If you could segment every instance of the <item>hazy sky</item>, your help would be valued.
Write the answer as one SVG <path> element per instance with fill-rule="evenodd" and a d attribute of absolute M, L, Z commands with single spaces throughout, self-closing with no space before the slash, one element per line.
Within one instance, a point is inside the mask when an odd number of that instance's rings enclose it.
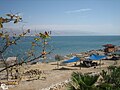
<path fill-rule="evenodd" d="M 52 31 L 54 35 L 120 35 L 120 0 L 0 0 L 0 16 L 2 16 L 7 13 L 11 13 L 9 12 L 15 13 L 19 12 L 19 13 L 23 18 L 23 23 L 26 28 L 30 28 L 32 30 L 50 30 Z"/>

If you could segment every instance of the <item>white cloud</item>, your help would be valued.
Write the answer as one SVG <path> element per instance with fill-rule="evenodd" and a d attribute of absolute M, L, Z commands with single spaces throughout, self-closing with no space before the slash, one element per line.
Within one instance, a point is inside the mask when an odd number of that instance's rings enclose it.
<path fill-rule="evenodd" d="M 35 34 L 33 33 L 36 32 L 47 31 L 51 31 L 55 34 L 53 35 L 69 35 L 67 34 L 72 35 L 120 35 L 119 28 L 120 30 L 120 27 L 117 27 L 111 24 L 100 24 L 96 25 L 98 24 L 94 25 L 90 24 L 86 25 L 88 24 L 82 25 L 83 24 L 79 25 L 58 25 L 54 24 L 52 25 L 28 25 L 24 26 L 24 30 L 29 28 L 30 30 L 31 28 L 31 33 Z M 14 27 L 15 30 L 20 31 L 22 30 L 22 27 Z M 14 26 L 12 26 L 11 31 L 13 27 Z M 8 26 L 9 28 L 11 27 L 9 26 Z M 20 29 L 17 29 L 18 28 Z"/>
<path fill-rule="evenodd" d="M 66 11 L 65 13 L 71 14 L 72 13 L 77 13 L 82 12 L 91 11 L 93 9 L 87 8 L 83 8 L 85 9 L 80 9 L 76 10 Z"/>
<path fill-rule="evenodd" d="M 35 30 L 46 31 L 44 30 L 49 31 L 49 30 L 55 32 L 60 32 L 64 33 L 68 32 L 72 34 L 71 35 L 75 33 L 80 34 L 84 33 L 85 34 L 92 34 L 101 35 L 99 34 L 104 35 L 112 35 L 110 34 L 115 35 L 117 34 L 120 35 L 119 28 L 120 30 L 120 27 L 116 28 L 117 27 L 113 27 L 115 26 L 111 24 L 100 24 L 96 25 L 32 25 L 28 27 L 31 28 L 33 30 L 37 29 Z"/>

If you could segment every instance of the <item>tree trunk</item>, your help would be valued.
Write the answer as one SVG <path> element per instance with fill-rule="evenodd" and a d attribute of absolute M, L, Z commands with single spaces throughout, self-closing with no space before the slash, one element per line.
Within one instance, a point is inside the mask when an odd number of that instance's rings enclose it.
<path fill-rule="evenodd" d="M 2 54 L 0 55 L 3 57 L 1 57 L 6 69 L 7 77 L 7 82 L 9 78 L 9 71 L 7 67 L 8 67 L 8 65 L 5 60 Z"/>
<path fill-rule="evenodd" d="M 80 71 L 81 69 L 81 58 L 80 60 Z"/>
<path fill-rule="evenodd" d="M 57 60 L 57 69 L 59 69 L 59 62 Z"/>

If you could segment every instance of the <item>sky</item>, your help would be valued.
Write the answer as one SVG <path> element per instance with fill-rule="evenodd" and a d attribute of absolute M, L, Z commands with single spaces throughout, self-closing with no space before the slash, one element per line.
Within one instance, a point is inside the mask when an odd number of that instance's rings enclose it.
<path fill-rule="evenodd" d="M 23 22 L 21 22 L 17 25 L 7 24 L 6 27 L 7 27 L 18 30 L 19 29 L 20 31 L 21 27 L 28 28 L 30 28 L 33 33 L 37 31 L 37 32 L 44 31 L 52 31 L 53 35 L 65 36 L 69 36 L 90 35 L 120 35 L 120 0 L 0 0 L 0 16 L 4 16 L 7 13 L 11 13 L 15 14 L 18 13 L 18 15 L 22 16 L 23 20 Z"/>

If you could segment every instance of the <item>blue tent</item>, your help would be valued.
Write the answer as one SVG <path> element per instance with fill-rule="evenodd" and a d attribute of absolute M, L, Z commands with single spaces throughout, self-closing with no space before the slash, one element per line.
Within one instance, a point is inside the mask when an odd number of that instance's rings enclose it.
<path fill-rule="evenodd" d="M 103 55 L 105 56 L 97 55 L 94 54 L 90 56 L 89 59 L 92 60 L 100 60 L 106 57 L 107 56 Z"/>
<path fill-rule="evenodd" d="M 64 63 L 69 63 L 76 62 L 80 60 L 80 58 L 76 57 L 74 57 L 68 60 L 62 62 Z"/>

